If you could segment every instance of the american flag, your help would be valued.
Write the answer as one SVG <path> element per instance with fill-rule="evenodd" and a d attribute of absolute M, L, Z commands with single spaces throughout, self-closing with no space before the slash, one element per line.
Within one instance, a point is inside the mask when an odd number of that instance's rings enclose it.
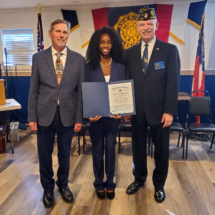
<path fill-rule="evenodd" d="M 43 50 L 44 49 L 43 38 L 43 33 L 42 24 L 41 15 L 42 14 L 38 13 L 38 17 L 37 30 L 37 51 L 39 52 Z"/>
<path fill-rule="evenodd" d="M 204 91 L 205 89 L 205 56 L 204 37 L 204 28 L 205 18 L 205 14 L 203 14 L 202 19 L 201 28 L 199 36 L 197 52 L 196 60 L 195 65 L 193 81 L 193 91 L 199 91 L 197 90 Z M 196 96 L 204 96 L 204 92 L 197 92 L 192 95 Z M 196 118 L 196 123 L 200 123 L 200 118 L 198 115 Z"/>

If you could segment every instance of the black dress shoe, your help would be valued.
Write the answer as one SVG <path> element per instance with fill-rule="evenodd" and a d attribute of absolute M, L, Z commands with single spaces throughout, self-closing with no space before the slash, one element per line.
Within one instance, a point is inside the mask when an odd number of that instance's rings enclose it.
<path fill-rule="evenodd" d="M 155 199 L 158 203 L 162 203 L 165 199 L 165 194 L 164 190 L 157 190 L 159 191 L 155 191 L 154 197 Z"/>
<path fill-rule="evenodd" d="M 96 191 L 97 197 L 102 200 L 105 199 L 105 192 L 106 191 L 102 190 L 99 192 L 100 191 Z M 101 192 L 101 191 L 102 191 L 103 192 Z"/>
<path fill-rule="evenodd" d="M 49 208 L 53 206 L 54 204 L 54 199 L 53 190 L 44 190 L 43 201 L 44 206 L 47 208 Z"/>
<path fill-rule="evenodd" d="M 64 201 L 68 203 L 72 203 L 73 201 L 73 195 L 69 188 L 68 189 L 68 185 L 67 187 L 59 188 L 59 191 Z"/>
<path fill-rule="evenodd" d="M 140 188 L 141 187 L 145 186 L 143 185 L 145 184 L 140 184 L 137 182 L 133 182 L 133 183 L 129 185 L 126 191 L 127 194 L 130 195 L 136 193 Z"/>
<path fill-rule="evenodd" d="M 107 196 L 107 198 L 111 200 L 115 198 L 115 191 L 113 189 L 113 192 L 106 192 Z"/>

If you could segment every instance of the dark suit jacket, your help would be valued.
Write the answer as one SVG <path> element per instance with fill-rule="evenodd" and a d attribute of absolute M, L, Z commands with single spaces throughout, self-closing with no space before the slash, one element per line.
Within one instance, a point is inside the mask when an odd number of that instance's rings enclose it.
<path fill-rule="evenodd" d="M 95 69 L 92 69 L 88 63 L 85 67 L 85 82 L 105 82 L 105 79 L 102 70 L 100 66 Z M 111 69 L 110 82 L 115 81 L 125 80 L 125 66 L 123 64 L 116 62 L 113 59 L 112 62 Z"/>
<path fill-rule="evenodd" d="M 180 69 L 180 61 L 178 52 L 177 47 L 171 44 L 163 42 L 157 39 L 146 70 L 145 75 L 142 71 L 141 52 L 141 42 L 132 47 L 126 50 L 127 57 L 126 64 L 126 79 L 134 79 L 134 83 L 136 106 L 136 112 L 138 123 L 142 122 L 144 115 L 150 125 L 156 125 L 160 124 L 162 117 L 163 113 L 177 114 L 177 108 L 178 92 Z M 159 62 L 164 61 L 165 68 L 161 69 L 155 70 L 155 63 Z"/>
<path fill-rule="evenodd" d="M 52 56 L 51 47 L 41 52 L 37 53 L 33 55 L 33 59 L 31 81 L 29 97 L 28 106 L 28 122 L 36 122 L 42 126 L 49 126 L 52 122 L 54 118 L 57 105 L 58 97 L 60 102 L 60 114 L 61 120 L 64 126 L 70 126 L 77 122 L 82 122 L 82 104 L 81 89 L 81 85 L 84 80 L 84 57 L 77 53 L 67 48 L 67 56 L 62 78 L 60 85 L 58 85 Z"/>

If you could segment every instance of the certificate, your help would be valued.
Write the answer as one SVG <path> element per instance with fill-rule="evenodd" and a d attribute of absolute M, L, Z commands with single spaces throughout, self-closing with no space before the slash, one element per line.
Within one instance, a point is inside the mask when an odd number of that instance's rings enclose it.
<path fill-rule="evenodd" d="M 127 81 L 105 82 L 86 82 L 82 83 L 82 87 L 83 109 L 83 116 L 86 118 L 98 116 L 106 117 L 115 116 L 115 114 L 122 115 L 136 115 L 135 103 L 134 92 L 133 80 L 125 80 Z"/>
<path fill-rule="evenodd" d="M 130 113 L 134 111 L 133 98 L 132 90 L 132 86 L 131 82 L 129 82 L 127 83 L 109 84 L 108 87 L 109 98 L 110 112 L 112 114 L 123 114 Z"/>

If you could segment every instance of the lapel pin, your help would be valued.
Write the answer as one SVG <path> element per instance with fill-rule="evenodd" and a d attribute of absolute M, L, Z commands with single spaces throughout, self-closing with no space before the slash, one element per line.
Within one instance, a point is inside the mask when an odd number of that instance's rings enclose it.
<path fill-rule="evenodd" d="M 159 50 L 159 48 L 156 48 L 156 50 Z"/>

